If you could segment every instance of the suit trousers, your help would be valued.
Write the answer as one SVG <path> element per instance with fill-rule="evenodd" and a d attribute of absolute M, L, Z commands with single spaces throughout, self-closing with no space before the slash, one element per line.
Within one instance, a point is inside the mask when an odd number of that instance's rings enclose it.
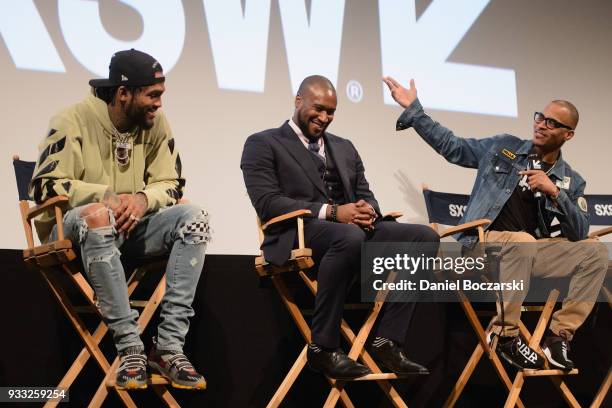
<path fill-rule="evenodd" d="M 375 229 L 367 233 L 356 225 L 338 223 L 317 219 L 310 219 L 305 222 L 305 245 L 313 250 L 313 259 L 318 268 L 318 290 L 315 300 L 315 307 L 312 322 L 312 342 L 327 348 L 337 348 L 340 344 L 340 327 L 346 295 L 350 286 L 359 277 L 362 242 L 432 242 L 439 243 L 439 236 L 434 230 L 425 225 L 405 224 L 392 221 L 380 221 L 375 223 Z M 414 303 L 401 303 L 386 303 L 382 309 L 378 324 L 374 332 L 376 336 L 385 337 L 403 345 L 414 309 Z M 435 256 L 436 250 L 430 255 Z"/>

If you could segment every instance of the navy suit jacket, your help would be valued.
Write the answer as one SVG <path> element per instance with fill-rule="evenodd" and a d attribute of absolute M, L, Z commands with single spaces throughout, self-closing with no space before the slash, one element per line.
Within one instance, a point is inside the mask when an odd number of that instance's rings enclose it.
<path fill-rule="evenodd" d="M 249 136 L 245 142 L 241 162 L 241 167 L 248 194 L 259 218 L 264 222 L 282 214 L 301 209 L 309 209 L 312 213 L 312 217 L 317 218 L 322 205 L 329 202 L 329 197 L 324 183 L 309 151 L 286 121 L 281 127 L 267 130 Z M 346 202 L 351 203 L 362 199 L 368 202 L 380 216 L 380 209 L 365 177 L 363 163 L 356 149 L 350 141 L 326 132 L 323 136 L 326 156 L 330 155 L 336 164 L 342 183 Z M 279 265 L 285 263 L 296 240 L 296 222 L 287 222 L 267 232 L 262 247 L 266 261 Z"/>

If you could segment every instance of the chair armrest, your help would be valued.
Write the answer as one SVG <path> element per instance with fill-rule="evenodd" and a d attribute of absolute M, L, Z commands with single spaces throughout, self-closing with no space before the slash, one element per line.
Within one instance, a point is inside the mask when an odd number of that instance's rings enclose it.
<path fill-rule="evenodd" d="M 483 227 L 491 223 L 491 221 L 487 219 L 479 219 L 466 223 L 462 224 L 446 229 L 440 234 L 440 238 L 444 238 L 444 237 L 452 235 L 459 232 L 468 230 L 480 227 Z"/>
<path fill-rule="evenodd" d="M 313 213 L 309 210 L 305 209 L 301 209 L 295 211 L 278 216 L 271 219 L 267 222 L 262 225 L 261 228 L 264 232 L 270 226 L 290 219 L 303 217 L 305 216 L 309 216 Z"/>
<path fill-rule="evenodd" d="M 608 234 L 612 233 L 612 226 L 609 226 L 593 232 L 588 235 L 588 238 L 595 238 L 607 235 Z"/>
<path fill-rule="evenodd" d="M 398 211 L 392 211 L 394 212 L 389 212 L 383 215 L 383 220 L 386 219 L 395 219 L 399 218 L 403 216 L 403 213 Z"/>
<path fill-rule="evenodd" d="M 68 204 L 69 198 L 65 196 L 58 196 L 47 200 L 43 203 L 39 205 L 32 207 L 28 210 L 27 217 L 28 222 L 33 218 L 39 215 L 43 212 L 51 208 L 60 207 L 58 208 L 64 209 Z"/>

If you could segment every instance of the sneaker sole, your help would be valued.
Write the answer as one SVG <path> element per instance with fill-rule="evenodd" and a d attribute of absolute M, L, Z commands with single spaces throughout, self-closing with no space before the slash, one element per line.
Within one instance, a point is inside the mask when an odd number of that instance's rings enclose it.
<path fill-rule="evenodd" d="M 149 366 L 154 370 L 155 370 L 157 374 L 165 378 L 172 386 L 174 388 L 189 390 L 205 390 L 207 385 L 205 379 L 202 383 L 192 384 L 185 384 L 179 383 L 173 380 L 167 372 L 161 368 L 158 364 L 149 361 Z"/>
<path fill-rule="evenodd" d="M 571 370 L 573 367 L 571 368 L 564 365 L 560 363 L 553 359 L 552 355 L 548 347 L 543 347 L 542 350 L 550 364 L 562 370 L 567 371 Z"/>
<path fill-rule="evenodd" d="M 116 383 L 116 388 L 122 390 L 139 390 L 146 389 L 148 386 L 147 382 L 143 383 L 139 382 L 135 380 L 131 380 L 123 384 Z"/>

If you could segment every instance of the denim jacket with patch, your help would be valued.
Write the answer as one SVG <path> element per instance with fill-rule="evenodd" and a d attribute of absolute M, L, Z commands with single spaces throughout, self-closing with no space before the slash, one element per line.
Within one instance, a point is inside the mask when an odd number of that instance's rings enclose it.
<path fill-rule="evenodd" d="M 411 127 L 435 150 L 449 162 L 464 167 L 477 169 L 477 174 L 466 212 L 459 223 L 463 223 L 483 218 L 494 221 L 522 178 L 518 171 L 526 170 L 528 163 L 528 156 L 532 147 L 532 141 L 520 139 L 514 135 L 504 134 L 482 139 L 461 138 L 429 117 L 417 99 L 398 118 L 396 126 L 398 131 Z M 560 189 L 556 207 L 551 198 L 545 195 L 538 206 L 538 238 L 550 237 L 551 225 L 555 217 L 560 222 L 561 235 L 572 241 L 586 239 L 589 228 L 589 216 L 584 195 L 586 183 L 581 176 L 566 163 L 560 155 L 556 163 L 549 173 L 549 177 Z M 454 237 L 465 246 L 471 246 L 479 240 L 473 231 L 457 233 Z"/>

